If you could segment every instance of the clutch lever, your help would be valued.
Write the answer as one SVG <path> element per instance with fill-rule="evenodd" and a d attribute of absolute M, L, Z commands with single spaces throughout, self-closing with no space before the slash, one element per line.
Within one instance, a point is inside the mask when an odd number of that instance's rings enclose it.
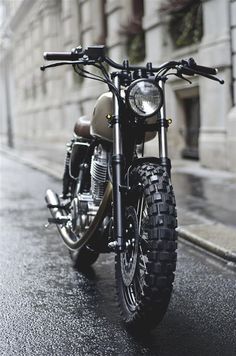
<path fill-rule="evenodd" d="M 46 65 L 40 66 L 40 70 L 45 71 L 45 69 L 59 66 L 66 65 L 71 65 L 82 64 L 84 65 L 89 64 L 93 64 L 96 62 L 93 60 L 87 60 L 87 57 L 86 59 L 82 59 L 75 61 L 64 61 L 56 62 Z"/>
<path fill-rule="evenodd" d="M 57 62 L 46 65 L 40 66 L 40 70 L 44 71 L 46 69 L 50 68 L 64 65 L 75 64 L 75 61 L 59 61 L 61 62 Z"/>

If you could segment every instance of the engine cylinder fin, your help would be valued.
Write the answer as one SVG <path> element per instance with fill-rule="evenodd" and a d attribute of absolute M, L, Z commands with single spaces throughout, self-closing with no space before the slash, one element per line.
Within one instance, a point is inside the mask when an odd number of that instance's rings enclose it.
<path fill-rule="evenodd" d="M 107 177 L 107 154 L 105 150 L 103 149 L 101 145 L 99 145 L 95 150 L 94 154 L 92 158 L 91 167 L 90 174 L 91 172 L 91 186 L 93 198 L 99 202 L 102 198 L 104 194 L 105 184 Z"/>

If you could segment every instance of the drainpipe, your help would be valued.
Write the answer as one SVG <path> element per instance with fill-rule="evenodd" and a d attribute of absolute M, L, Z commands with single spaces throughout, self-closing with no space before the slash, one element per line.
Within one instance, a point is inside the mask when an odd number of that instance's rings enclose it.
<path fill-rule="evenodd" d="M 12 119 L 11 100 L 10 86 L 9 75 L 9 70 L 7 54 L 4 59 L 4 80 L 5 88 L 6 108 L 6 117 L 7 123 L 6 121 L 7 127 L 7 144 L 9 148 L 13 148 L 14 146 L 13 134 L 12 123 Z"/>
<path fill-rule="evenodd" d="M 234 88 L 234 83 L 236 80 L 236 79 L 234 76 L 234 57 L 236 57 L 236 48 L 234 48 L 233 41 L 233 31 L 235 31 L 236 33 L 236 23 L 233 23 L 232 19 L 233 13 L 233 3 L 236 3 L 236 0 L 230 0 L 229 3 L 229 15 L 230 33 L 230 42 L 231 60 L 231 90 L 232 104 L 233 108 L 236 104 L 236 97 L 235 99 L 236 94 Z"/>

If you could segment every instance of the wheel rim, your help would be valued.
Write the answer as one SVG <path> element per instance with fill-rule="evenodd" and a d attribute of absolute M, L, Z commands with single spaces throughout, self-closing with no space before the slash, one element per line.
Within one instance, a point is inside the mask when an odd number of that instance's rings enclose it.
<path fill-rule="evenodd" d="M 144 293 L 145 277 L 147 270 L 146 261 L 147 263 L 146 248 L 145 250 L 147 234 L 142 227 L 147 219 L 147 207 L 145 203 L 144 197 L 139 199 L 136 211 L 133 207 L 129 207 L 127 216 L 128 226 L 126 230 L 126 241 L 127 247 L 125 252 L 121 253 L 120 257 L 121 269 L 123 284 L 123 291 L 126 304 L 128 308 L 131 312 L 134 312 L 139 304 Z"/>

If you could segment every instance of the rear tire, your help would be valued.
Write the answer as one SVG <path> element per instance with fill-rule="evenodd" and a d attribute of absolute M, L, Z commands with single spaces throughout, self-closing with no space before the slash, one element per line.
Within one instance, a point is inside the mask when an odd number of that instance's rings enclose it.
<path fill-rule="evenodd" d="M 115 268 L 115 273 L 119 307 L 124 321 L 127 327 L 133 330 L 149 330 L 153 328 L 161 321 L 165 314 L 169 303 L 172 291 L 174 278 L 174 273 L 176 266 L 177 232 L 175 231 L 177 224 L 174 192 L 167 173 L 162 167 L 150 164 L 144 164 L 133 169 L 130 181 L 132 187 L 136 187 L 141 184 L 141 192 L 129 200 L 126 220 L 128 224 L 126 231 L 126 242 L 128 247 L 125 252 L 116 255 Z"/>

